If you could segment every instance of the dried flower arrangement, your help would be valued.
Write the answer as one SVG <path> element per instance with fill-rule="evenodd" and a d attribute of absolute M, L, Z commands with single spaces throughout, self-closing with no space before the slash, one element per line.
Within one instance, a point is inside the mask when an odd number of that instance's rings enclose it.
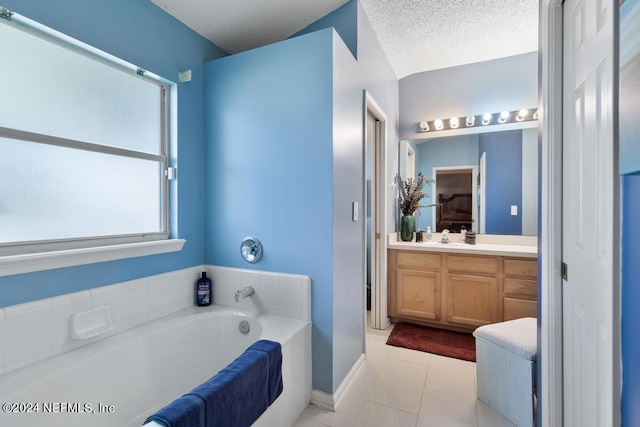
<path fill-rule="evenodd" d="M 422 173 L 418 173 L 417 179 L 409 178 L 405 180 L 402 179 L 398 173 L 396 176 L 395 181 L 399 189 L 399 202 L 401 211 L 405 215 L 413 215 L 416 210 L 420 207 L 429 207 L 437 204 L 425 205 L 420 205 L 419 201 L 427 195 L 422 190 L 425 184 L 430 184 L 436 181 L 425 177 Z"/>

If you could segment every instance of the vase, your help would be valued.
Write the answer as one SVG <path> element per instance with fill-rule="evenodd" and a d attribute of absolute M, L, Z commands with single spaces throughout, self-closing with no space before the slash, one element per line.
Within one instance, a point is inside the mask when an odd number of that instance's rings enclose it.
<path fill-rule="evenodd" d="M 415 216 L 411 215 L 403 215 L 401 219 L 401 240 L 407 242 L 412 240 L 416 228 L 415 225 Z"/>

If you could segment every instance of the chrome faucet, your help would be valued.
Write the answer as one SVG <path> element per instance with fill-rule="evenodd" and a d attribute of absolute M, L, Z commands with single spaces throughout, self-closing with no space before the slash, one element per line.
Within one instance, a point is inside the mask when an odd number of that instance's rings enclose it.
<path fill-rule="evenodd" d="M 235 302 L 239 302 L 245 298 L 250 296 L 254 294 L 254 289 L 252 286 L 248 286 L 241 290 L 237 290 L 235 294 Z"/>
<path fill-rule="evenodd" d="M 443 231 L 442 229 L 442 236 L 440 242 L 441 243 L 450 243 L 449 236 L 448 238 L 449 231 L 448 229 L 444 229 Z"/>

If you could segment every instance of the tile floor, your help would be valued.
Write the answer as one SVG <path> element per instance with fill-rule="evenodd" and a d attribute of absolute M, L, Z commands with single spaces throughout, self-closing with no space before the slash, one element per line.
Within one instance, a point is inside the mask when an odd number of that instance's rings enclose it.
<path fill-rule="evenodd" d="M 332 412 L 313 405 L 308 406 L 293 427 L 354 427 L 444 427 L 455 426 L 492 427 L 513 426 L 513 424 L 476 398 L 475 363 L 463 361 L 422 352 L 389 346 L 385 344 L 391 328 L 385 331 L 368 329 L 366 361 L 343 400 L 338 411 Z"/>

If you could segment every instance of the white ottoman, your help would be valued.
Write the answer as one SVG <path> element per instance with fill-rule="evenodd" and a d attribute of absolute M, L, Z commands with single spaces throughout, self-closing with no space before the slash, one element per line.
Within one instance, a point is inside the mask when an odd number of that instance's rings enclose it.
<path fill-rule="evenodd" d="M 473 334 L 476 340 L 477 397 L 481 400 L 520 427 L 531 427 L 534 422 L 534 388 L 536 373 L 537 323 L 536 318 L 522 318 L 500 323 L 487 325 L 477 328 Z"/>

